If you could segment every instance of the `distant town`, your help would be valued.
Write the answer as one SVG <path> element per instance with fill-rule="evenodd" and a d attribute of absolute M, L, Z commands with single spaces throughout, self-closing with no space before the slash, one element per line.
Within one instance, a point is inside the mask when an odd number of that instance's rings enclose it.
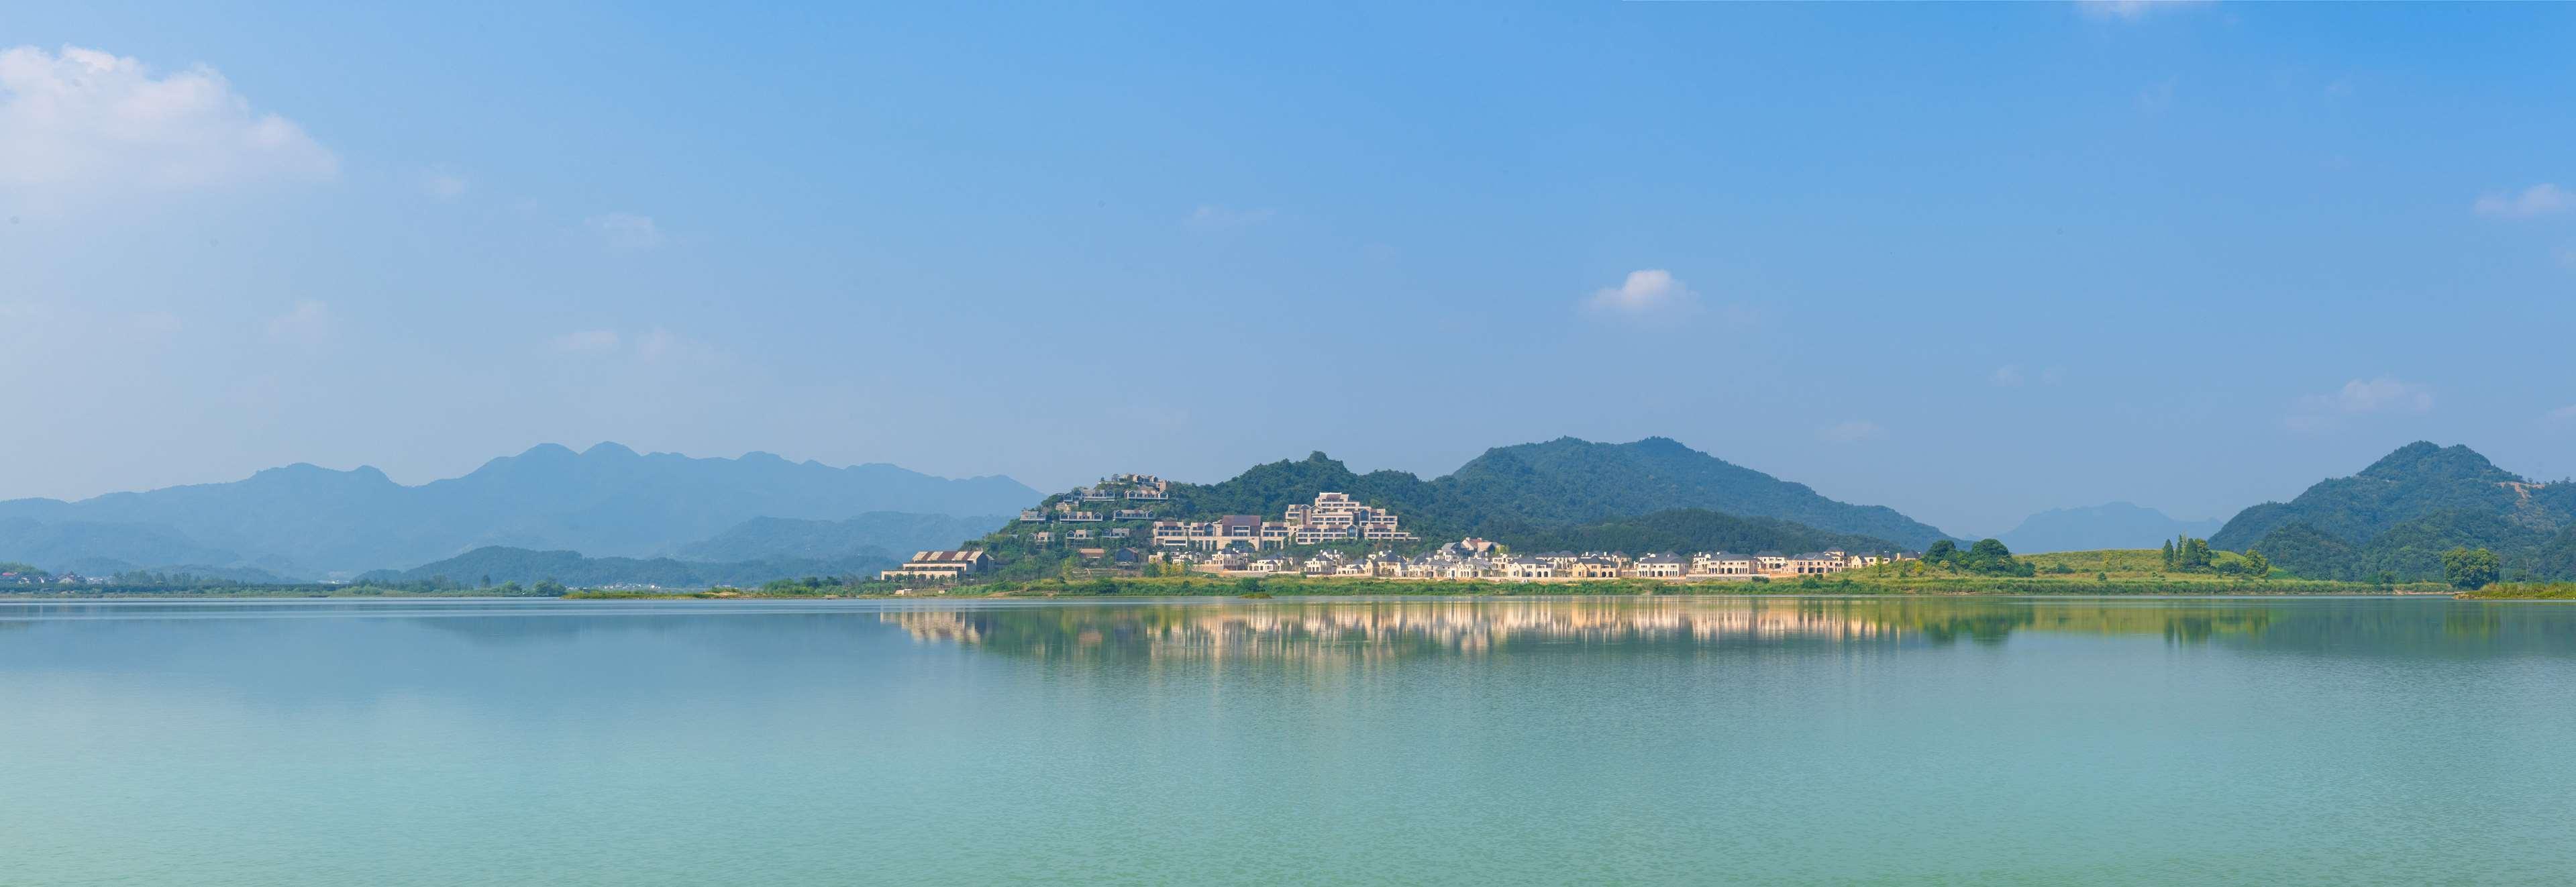
<path fill-rule="evenodd" d="M 1468 537 L 1410 557 L 1388 548 L 1358 554 L 1346 549 L 1355 544 L 1420 542 L 1392 511 L 1363 503 L 1342 492 L 1322 491 L 1309 503 L 1289 504 L 1277 521 L 1254 515 L 1227 515 L 1204 521 L 1158 519 L 1155 506 L 1170 499 L 1170 484 L 1153 475 L 1121 474 L 1052 498 L 1052 505 L 1021 511 L 1009 536 L 1031 549 L 1070 548 L 1084 563 L 1119 572 L 1159 571 L 1246 577 L 1285 576 L 1517 582 L 1646 579 L 1683 581 L 1789 579 L 1828 575 L 1917 557 L 1905 552 L 1674 552 L 1560 551 L 1519 553 L 1487 539 Z M 880 579 L 957 581 L 990 570 L 997 564 L 986 550 L 968 549 L 918 551 L 899 567 L 882 571 Z"/>

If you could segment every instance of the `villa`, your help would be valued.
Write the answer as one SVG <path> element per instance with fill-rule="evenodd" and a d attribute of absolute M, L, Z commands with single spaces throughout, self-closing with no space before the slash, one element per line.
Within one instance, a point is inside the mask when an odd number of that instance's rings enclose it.
<path fill-rule="evenodd" d="M 991 565 L 991 558 L 982 550 L 929 550 L 917 552 L 898 568 L 881 571 L 879 579 L 884 580 L 903 578 L 926 578 L 950 580 L 982 571 Z"/>

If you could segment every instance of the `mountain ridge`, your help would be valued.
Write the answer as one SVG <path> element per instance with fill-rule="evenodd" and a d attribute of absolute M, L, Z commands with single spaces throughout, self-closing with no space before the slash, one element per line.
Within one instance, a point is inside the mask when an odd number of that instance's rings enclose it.
<path fill-rule="evenodd" d="M 735 459 L 638 452 L 606 441 L 584 451 L 549 443 L 487 461 L 470 473 L 405 487 L 369 465 L 343 471 L 301 462 L 259 471 L 242 480 L 107 494 L 82 500 L 24 499 L 0 501 L 0 521 L 77 522 L 92 526 L 166 527 L 200 549 L 236 552 L 240 563 L 287 575 L 328 576 L 425 563 L 488 545 L 577 550 L 593 556 L 646 557 L 708 538 L 755 517 L 837 520 L 877 510 L 970 516 L 1008 513 L 1040 498 L 1035 491 L 1004 476 L 942 479 L 879 462 L 837 467 L 810 460 L 798 464 L 759 450 Z M 140 562 L 163 560 L 92 549 L 88 555 Z M 0 552 L 20 544 L 21 538 L 0 534 Z"/>
<path fill-rule="evenodd" d="M 2400 447 L 2351 476 L 2319 480 L 2288 502 L 2266 502 L 2245 509 L 2209 538 L 2214 547 L 2236 550 L 2257 548 L 2278 565 L 2309 578 L 2367 580 L 2383 576 L 2404 581 L 2441 578 L 2440 552 L 2456 547 L 2487 548 L 2498 554 L 2508 575 L 2551 579 L 2576 578 L 2576 484 L 2539 484 L 2501 468 L 2465 445 L 2441 446 L 2419 440 Z"/>
<path fill-rule="evenodd" d="M 1276 521 L 1288 505 L 1311 501 L 1318 492 L 1336 491 L 1397 512 L 1404 526 L 1423 538 L 1477 534 L 1495 538 L 1666 511 L 1697 509 L 1738 517 L 1783 520 L 1821 531 L 1882 539 L 1917 549 L 1951 536 L 1883 506 L 1856 505 L 1826 498 L 1804 485 L 1729 463 L 1668 438 L 1652 437 L 1620 445 L 1562 437 L 1549 441 L 1491 448 L 1451 473 L 1427 480 L 1408 472 L 1385 469 L 1360 474 L 1320 451 L 1301 459 L 1256 464 L 1226 481 L 1209 484 L 1175 483 L 1162 516 L 1258 515 Z"/>
<path fill-rule="evenodd" d="M 750 586 L 781 578 L 855 575 L 873 578 L 874 571 L 895 565 L 902 556 L 884 553 L 866 553 L 834 558 L 793 558 L 724 562 L 689 561 L 672 558 L 591 557 L 570 550 L 535 550 L 504 546 L 486 546 L 405 570 L 375 570 L 359 575 L 361 581 L 381 583 L 437 582 L 469 588 L 516 582 L 527 586 L 547 579 L 573 586 L 646 585 L 674 588 L 700 588 L 721 585 Z"/>

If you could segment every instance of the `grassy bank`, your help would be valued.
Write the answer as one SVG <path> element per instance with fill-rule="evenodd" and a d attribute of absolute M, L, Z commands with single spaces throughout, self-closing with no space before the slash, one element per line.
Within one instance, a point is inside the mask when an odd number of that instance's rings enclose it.
<path fill-rule="evenodd" d="M 1886 575 L 1858 571 L 1833 577 L 1791 581 L 1699 581 L 1625 580 L 1517 582 L 1282 577 L 1238 578 L 1205 575 L 985 582 L 960 586 L 903 588 L 879 583 L 819 586 L 782 582 L 756 589 L 656 590 L 572 589 L 559 595 L 564 600 L 662 600 L 959 597 L 1532 596 L 1763 595 L 2280 595 L 2414 593 L 2450 593 L 2450 588 L 2428 583 L 2394 586 L 2281 578 L 2257 579 L 2196 574 L 2095 574 L 1994 577 L 1959 575 Z M 420 591 L 338 586 L 298 586 L 275 588 L 232 588 L 149 593 L 96 590 L 0 595 L 0 599 L 265 598 L 417 598 L 491 596 L 495 589 Z M 2536 586 L 2497 585 L 2462 597 L 2576 599 L 2576 582 Z"/>
<path fill-rule="evenodd" d="M 2114 579 L 2158 579 L 2176 581 L 2200 580 L 2220 581 L 2242 578 L 2231 574 L 2243 570 L 2246 559 L 2238 552 L 2212 551 L 2211 570 L 2183 571 L 2166 567 L 2159 549 L 2109 549 L 2015 555 L 2019 559 L 2031 562 L 2044 576 L 2063 570 L 2089 578 L 2103 573 Z"/>
<path fill-rule="evenodd" d="M 2455 596 L 2463 599 L 2484 600 L 2576 600 L 2576 582 L 2552 582 L 2548 583 L 2496 583 L 2477 590 L 2462 592 Z"/>

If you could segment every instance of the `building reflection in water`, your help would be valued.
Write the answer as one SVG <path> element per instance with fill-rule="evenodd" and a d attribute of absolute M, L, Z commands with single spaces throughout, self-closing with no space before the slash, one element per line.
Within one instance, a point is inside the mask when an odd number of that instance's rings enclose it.
<path fill-rule="evenodd" d="M 2000 643 L 2018 630 L 2155 635 L 2191 643 L 2230 634 L 2260 634 L 2279 616 L 2274 606 L 2246 602 L 2105 601 L 2086 604 L 1987 599 L 1647 598 L 1223 601 L 1142 604 L 1121 603 L 943 608 L 891 611 L 880 616 L 920 640 L 1037 656 L 1174 656 L 1214 658 L 1476 654 L 1549 645 L 1753 645 L 1798 643 L 1856 645 Z"/>

